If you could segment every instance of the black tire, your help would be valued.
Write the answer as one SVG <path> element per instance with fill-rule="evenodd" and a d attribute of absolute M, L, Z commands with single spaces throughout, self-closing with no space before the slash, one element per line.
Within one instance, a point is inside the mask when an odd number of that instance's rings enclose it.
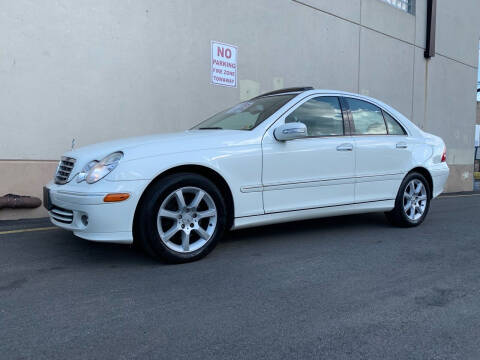
<path fill-rule="evenodd" d="M 402 182 L 399 189 L 395 202 L 395 206 L 393 210 L 385 213 L 386 216 L 390 223 L 396 226 L 403 227 L 414 227 L 420 225 L 425 219 L 428 213 L 432 196 L 431 193 L 431 189 L 429 183 L 426 179 L 422 174 L 416 172 L 412 172 L 407 175 Z M 404 199 L 404 194 L 405 190 L 408 185 L 412 180 L 417 180 L 421 182 L 425 188 L 426 192 L 426 205 L 422 215 L 417 220 L 413 220 L 407 216 L 403 203 Z"/>
<path fill-rule="evenodd" d="M 137 212 L 135 217 L 134 232 L 134 241 L 140 245 L 148 254 L 157 259 L 170 263 L 183 263 L 198 260 L 202 258 L 211 252 L 225 232 L 227 221 L 227 209 L 225 200 L 222 194 L 213 182 L 203 176 L 192 173 L 177 173 L 161 179 L 150 186 L 147 190 L 138 206 Z M 161 205 L 166 198 L 175 191 L 185 187 L 193 187 L 198 188 L 206 192 L 214 202 L 217 212 L 215 229 L 206 243 L 200 248 L 194 251 L 184 253 L 175 251 L 170 248 L 162 241 L 157 225 L 157 218 Z"/>

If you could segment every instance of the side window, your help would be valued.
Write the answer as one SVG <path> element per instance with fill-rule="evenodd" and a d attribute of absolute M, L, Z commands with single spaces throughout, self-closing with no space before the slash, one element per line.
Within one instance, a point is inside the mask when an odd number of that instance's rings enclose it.
<path fill-rule="evenodd" d="M 370 103 L 358 99 L 348 98 L 349 107 L 353 118 L 354 130 L 353 134 L 358 135 L 387 135 L 387 130 L 381 109 Z"/>
<path fill-rule="evenodd" d="M 342 113 L 338 97 L 318 97 L 309 100 L 300 106 L 287 116 L 284 123 L 301 122 L 306 124 L 308 136 L 316 137 L 321 136 L 328 136 L 343 135 L 344 133 L 343 120 Z"/>
<path fill-rule="evenodd" d="M 383 110 L 383 114 L 387 125 L 389 135 L 406 135 L 406 133 L 402 126 L 397 122 L 394 118 L 384 111 Z"/>

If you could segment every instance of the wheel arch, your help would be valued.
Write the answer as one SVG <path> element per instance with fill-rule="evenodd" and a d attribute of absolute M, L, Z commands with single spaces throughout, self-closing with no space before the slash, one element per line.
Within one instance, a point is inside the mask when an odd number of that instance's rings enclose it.
<path fill-rule="evenodd" d="M 149 188 L 162 179 L 170 175 L 187 172 L 204 176 L 215 184 L 223 195 L 227 206 L 227 229 L 230 229 L 233 225 L 235 213 L 233 195 L 229 185 L 223 176 L 213 169 L 202 165 L 189 164 L 187 165 L 181 165 L 170 168 L 157 175 L 144 189 L 137 204 L 135 211 L 132 230 L 134 235 L 137 221 L 137 214 L 140 207 Z"/>
<path fill-rule="evenodd" d="M 428 182 L 430 189 L 430 196 L 433 197 L 434 191 L 433 177 L 432 176 L 429 170 L 424 167 L 419 166 L 412 169 L 407 173 L 405 177 L 412 173 L 416 172 L 419 173 L 425 177 Z"/>

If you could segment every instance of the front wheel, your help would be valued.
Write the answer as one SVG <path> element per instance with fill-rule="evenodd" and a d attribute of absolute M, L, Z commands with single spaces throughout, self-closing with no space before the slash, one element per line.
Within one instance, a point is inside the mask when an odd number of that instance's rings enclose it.
<path fill-rule="evenodd" d="M 146 252 L 155 257 L 171 263 L 179 263 L 197 260 L 205 256 L 213 249 L 224 232 L 226 225 L 226 210 L 225 201 L 220 191 L 210 180 L 200 175 L 188 173 L 181 173 L 172 175 L 160 180 L 148 189 L 138 210 L 135 232 L 138 241 Z"/>
<path fill-rule="evenodd" d="M 430 205 L 431 195 L 431 190 L 428 182 L 422 174 L 413 172 L 404 179 L 399 189 L 395 203 L 395 208 L 391 211 L 386 213 L 387 218 L 393 225 L 404 227 L 412 227 L 420 225 L 424 220 L 428 213 Z"/>

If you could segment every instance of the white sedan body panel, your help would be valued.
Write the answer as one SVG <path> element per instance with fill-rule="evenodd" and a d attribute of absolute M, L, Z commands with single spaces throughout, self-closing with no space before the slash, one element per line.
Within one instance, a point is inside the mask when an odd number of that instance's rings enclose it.
<path fill-rule="evenodd" d="M 144 145 L 125 150 L 125 157 L 116 169 L 103 180 L 93 184 L 88 184 L 84 181 L 76 184 L 75 179 L 64 185 L 58 185 L 52 182 L 48 186 L 50 190 L 53 203 L 60 208 L 74 211 L 74 221 L 70 224 L 61 223 L 50 217 L 55 225 L 74 231 L 77 236 L 90 240 L 107 241 L 122 243 L 131 243 L 133 238 L 132 233 L 133 220 L 137 204 L 146 187 L 159 175 L 168 170 L 179 166 L 192 165 L 202 166 L 213 170 L 225 179 L 231 190 L 234 198 L 235 214 L 241 217 L 264 214 L 261 191 L 247 191 L 243 189 L 258 188 L 261 183 L 261 170 L 262 162 L 260 138 L 252 140 L 251 133 L 244 131 L 221 132 L 210 130 L 198 130 L 172 135 L 172 140 L 166 135 L 159 135 L 159 141 L 152 142 L 153 137 L 140 138 L 136 141 L 147 141 Z M 75 168 L 73 172 L 78 172 L 83 165 L 94 159 L 99 159 L 108 154 L 119 149 L 126 149 L 119 141 L 103 144 L 101 155 L 97 156 L 97 145 L 76 150 L 64 155 L 76 159 L 79 168 Z M 103 203 L 103 197 L 109 193 L 121 193 L 128 192 L 131 196 L 127 201 L 116 203 Z M 80 221 L 81 215 L 89 213 L 89 227 L 83 226 Z M 200 149 L 194 151 L 188 150 L 196 140 Z"/>
<path fill-rule="evenodd" d="M 354 177 L 355 165 L 355 155 L 353 151 L 337 151 L 342 146 L 353 146 L 353 140 L 350 136 L 316 137 L 310 137 L 282 142 L 277 141 L 273 134 L 276 126 L 271 126 L 265 134 L 263 141 L 263 194 L 265 212 L 269 213 L 323 207 L 346 204 L 350 204 L 354 202 L 355 181 Z M 316 95 L 305 97 L 282 115 L 274 125 L 280 125 L 285 123 L 285 118 Z"/>
<path fill-rule="evenodd" d="M 263 168 L 264 206 L 267 213 L 273 212 L 297 210 L 353 203 L 355 192 L 355 181 L 354 176 L 355 162 L 354 151 L 337 151 L 337 147 L 347 143 L 352 143 L 352 139 L 342 137 L 297 139 L 293 141 L 281 142 L 276 141 L 272 136 L 268 135 L 263 142 L 264 162 Z"/>
<path fill-rule="evenodd" d="M 244 189 L 257 188 L 261 183 L 262 162 L 261 137 L 252 139 L 252 133 L 245 131 L 194 130 L 182 133 L 182 140 L 175 139 L 171 144 L 152 144 L 141 150 L 149 155 L 130 160 L 122 161 L 112 174 L 105 179 L 112 182 L 121 181 L 152 180 L 167 170 L 180 166 L 191 165 L 202 166 L 213 170 L 225 179 L 235 200 L 235 215 L 240 216 L 246 216 L 262 214 L 263 210 L 262 196 L 261 192 L 251 192 Z M 198 149 L 190 150 L 191 147 L 198 147 Z M 193 144 L 198 140 L 198 145 Z"/>
<path fill-rule="evenodd" d="M 56 207 L 50 211 L 50 219 L 54 225 L 73 231 L 74 234 L 87 240 L 128 244 L 132 242 L 132 227 L 134 211 L 144 189 L 150 181 L 140 180 L 133 182 L 122 181 L 118 182 L 100 182 L 91 185 L 85 183 L 60 185 L 51 182 L 47 186 L 50 190 L 51 201 Z M 107 193 L 130 193 L 130 198 L 125 201 L 116 203 L 105 203 L 103 199 Z M 63 220 L 62 213 L 58 214 L 56 208 L 71 210 L 72 223 L 65 223 L 58 220 Z M 84 225 L 81 220 L 82 215 L 88 215 L 89 219 L 88 226 Z M 89 185 L 92 189 L 88 189 Z"/>
<path fill-rule="evenodd" d="M 88 146 L 68 152 L 65 156 L 76 159 L 71 179 L 67 184 L 59 185 L 52 182 L 47 185 L 54 208 L 50 212 L 52 222 L 56 225 L 73 231 L 77 236 L 94 241 L 129 243 L 133 241 L 132 228 L 138 203 L 147 186 L 165 172 L 183 166 L 199 166 L 210 169 L 224 179 L 233 195 L 234 219 L 233 229 L 279 222 L 363 212 L 392 210 L 399 186 L 406 174 L 414 168 L 421 167 L 430 173 L 433 183 L 433 196 L 438 196 L 443 190 L 449 172 L 447 164 L 441 161 L 444 145 L 440 138 L 423 132 L 397 111 L 374 99 L 348 93 L 316 90 L 300 93 L 253 130 L 192 130 L 181 133 L 156 135 L 120 140 Z M 306 138 L 283 142 L 277 141 L 274 136 L 275 128 L 284 123 L 286 116 L 308 99 L 320 96 L 348 96 L 371 102 L 392 114 L 408 132 L 408 136 L 345 136 Z M 122 151 L 124 155 L 117 168 L 103 179 L 93 184 L 76 181 L 77 175 L 88 162 L 100 159 L 116 151 Z M 129 200 L 107 204 L 102 200 L 109 193 L 129 193 Z M 88 215 L 89 220 L 87 226 L 81 221 L 82 215 Z M 62 222 L 63 217 L 72 218 L 70 223 Z M 344 151 L 346 145 L 350 150 Z"/>
<path fill-rule="evenodd" d="M 358 202 L 374 201 L 392 199 L 396 198 L 396 192 L 405 175 L 412 167 L 412 152 L 407 148 L 397 148 L 395 144 L 405 144 L 411 149 L 416 146 L 415 141 L 404 136 L 398 136 L 380 135 L 378 136 L 354 136 L 353 139 L 355 150 L 356 173 L 355 200 Z"/>

